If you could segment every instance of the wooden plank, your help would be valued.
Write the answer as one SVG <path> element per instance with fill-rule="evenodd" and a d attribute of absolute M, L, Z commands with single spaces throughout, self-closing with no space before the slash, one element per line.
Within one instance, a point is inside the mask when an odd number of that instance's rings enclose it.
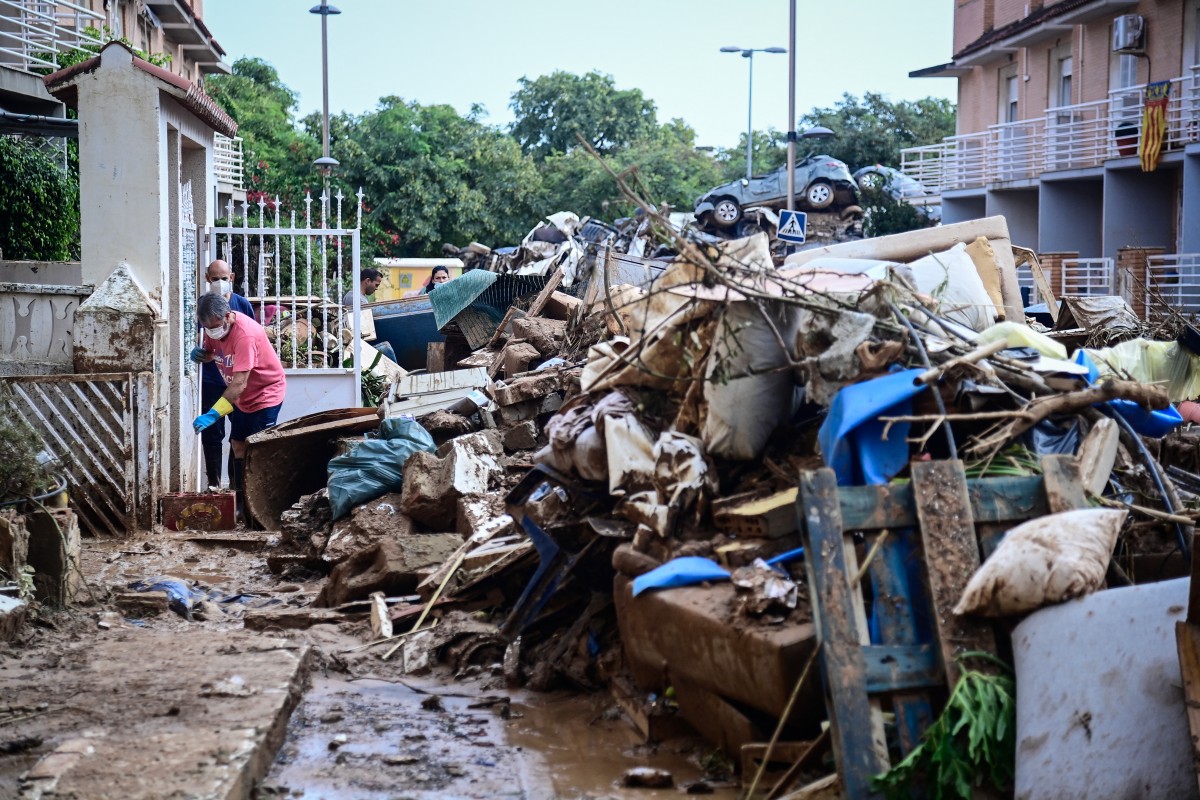
<path fill-rule="evenodd" d="M 1041 460 L 1044 476 L 1044 483 L 1049 513 L 1056 513 L 1088 507 L 1087 499 L 1082 486 L 1078 461 L 1074 456 L 1058 455 L 1045 455 Z"/>
<path fill-rule="evenodd" d="M 1193 753 L 1193 767 L 1197 772 L 1198 787 L 1200 784 L 1200 627 L 1188 622 L 1176 622 L 1177 647 L 1181 670 L 1186 711 L 1190 733 L 1190 741 Z"/>
<path fill-rule="evenodd" d="M 879 549 L 869 569 L 881 645 L 866 649 L 868 691 L 898 690 L 908 688 L 940 686 L 943 677 L 939 661 L 932 646 L 926 645 L 927 654 L 908 652 L 917 646 L 916 615 L 929 616 L 929 596 L 922 585 L 912 585 L 908 578 L 908 561 L 916 555 L 913 545 L 918 539 L 918 534 L 910 529 L 894 529 Z M 925 730 L 934 718 L 928 693 L 916 692 L 898 692 L 892 697 L 901 751 L 905 756 L 920 743 Z M 880 672 L 892 682 L 885 687 L 879 685 Z"/>
<path fill-rule="evenodd" d="M 551 296 L 561 284 L 563 277 L 562 268 L 557 268 L 544 287 L 534 300 L 527 312 L 528 316 L 535 317 L 540 315 L 545 307 Z"/>
<path fill-rule="evenodd" d="M 954 657 L 966 651 L 996 652 L 995 637 L 989 624 L 967 616 L 957 617 L 952 610 L 959 601 L 968 582 L 980 565 L 980 554 L 962 461 L 913 462 L 911 474 L 933 610 L 933 621 L 948 686 L 952 688 L 959 678 L 959 669 Z"/>
<path fill-rule="evenodd" d="M 499 347 L 510 332 L 513 319 L 519 316 L 526 316 L 526 312 L 519 309 L 515 306 L 510 306 L 502 320 L 492 336 L 485 346 L 488 349 Z"/>
<path fill-rule="evenodd" d="M 426 369 L 428 373 L 438 373 L 445 372 L 445 342 L 429 342 L 427 345 L 427 365 Z"/>
<path fill-rule="evenodd" d="M 886 747 L 881 748 L 873 730 L 872 709 L 866 691 L 866 666 L 861 644 L 863 634 L 855 618 L 853 598 L 859 588 L 849 586 L 840 506 L 836 478 L 831 469 L 802 473 L 796 516 L 802 524 L 810 591 L 813 601 L 814 615 L 821 647 L 820 656 L 835 752 L 847 797 L 872 797 L 871 778 L 889 767 Z"/>

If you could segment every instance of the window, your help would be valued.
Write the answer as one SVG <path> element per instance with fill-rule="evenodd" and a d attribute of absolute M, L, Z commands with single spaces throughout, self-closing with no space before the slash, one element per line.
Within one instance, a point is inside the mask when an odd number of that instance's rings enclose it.
<path fill-rule="evenodd" d="M 1072 91 L 1073 71 L 1073 58 L 1071 41 L 1067 41 L 1050 50 L 1050 62 L 1048 96 L 1048 106 L 1052 108 L 1071 105 L 1073 101 Z"/>
<path fill-rule="evenodd" d="M 1015 65 L 1010 69 L 1002 70 L 1000 91 L 1001 95 L 999 121 L 1003 123 L 1010 123 L 1018 120 L 1018 95 L 1019 89 L 1018 78 L 1015 72 Z"/>

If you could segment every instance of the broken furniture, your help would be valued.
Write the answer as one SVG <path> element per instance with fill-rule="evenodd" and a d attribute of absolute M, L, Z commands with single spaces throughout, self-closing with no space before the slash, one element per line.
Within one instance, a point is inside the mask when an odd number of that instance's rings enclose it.
<path fill-rule="evenodd" d="M 934 704 L 944 688 L 952 690 L 959 676 L 958 657 L 974 652 L 995 654 L 996 642 L 990 621 L 956 616 L 951 611 L 981 561 L 981 542 L 975 524 L 1010 523 L 1085 504 L 1074 457 L 1047 456 L 1042 459 L 1045 476 L 966 479 L 961 461 L 913 462 L 911 482 L 874 486 L 838 487 L 834 472 L 827 468 L 802 474 L 796 512 L 807 556 L 806 566 L 835 755 L 847 798 L 873 797 L 871 779 L 891 768 L 879 697 L 887 697 L 894 712 L 900 751 L 904 757 L 916 747 L 935 716 Z M 860 568 L 854 533 L 862 532 L 868 560 L 861 568 L 869 576 L 878 636 L 870 636 L 866 600 L 859 586 Z M 909 567 L 914 554 L 919 563 L 919 578 Z"/>

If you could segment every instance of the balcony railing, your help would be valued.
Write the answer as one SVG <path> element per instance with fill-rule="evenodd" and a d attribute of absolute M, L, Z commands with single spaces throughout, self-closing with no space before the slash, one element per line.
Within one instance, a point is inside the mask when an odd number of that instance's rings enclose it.
<path fill-rule="evenodd" d="M 48 0 L 0 0 L 0 66 L 31 73 L 40 70 L 58 68 L 58 55 L 90 45 L 103 45 L 101 40 L 87 33 L 88 27 L 100 29 L 105 21 L 104 15 L 72 2 Z"/>
<path fill-rule="evenodd" d="M 1176 312 L 1188 316 L 1200 314 L 1200 253 L 1151 256 L 1147 258 L 1144 300 L 1145 304 L 1144 313 L 1147 319 Z"/>
<path fill-rule="evenodd" d="M 243 141 L 241 137 L 230 138 L 216 132 L 214 146 L 214 171 L 217 182 L 229 184 L 236 190 L 244 190 L 244 174 L 242 145 Z"/>
<path fill-rule="evenodd" d="M 938 144 L 902 149 L 901 170 L 937 193 L 1035 177 L 1045 172 L 1096 167 L 1108 159 L 1138 155 L 1144 109 L 1145 85 L 1110 92 L 1108 99 L 1047 109 L 1043 117 L 990 126 L 986 132 L 947 137 Z M 1193 66 L 1187 75 L 1173 79 L 1166 115 L 1167 129 L 1163 144 L 1164 152 L 1200 141 L 1200 65 Z"/>

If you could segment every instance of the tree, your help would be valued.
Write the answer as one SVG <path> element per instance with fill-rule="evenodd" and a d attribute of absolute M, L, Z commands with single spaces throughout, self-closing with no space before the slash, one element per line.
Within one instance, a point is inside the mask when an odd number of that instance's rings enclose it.
<path fill-rule="evenodd" d="M 832 108 L 815 108 L 800 119 L 799 128 L 821 125 L 831 128 L 836 134 L 835 138 L 823 141 L 820 147 L 824 152 L 847 163 L 852 170 L 865 166 L 880 164 L 896 167 L 900 166 L 900 149 L 935 143 L 955 132 L 955 105 L 947 100 L 929 97 L 914 101 L 889 102 L 882 94 L 866 92 L 861 100 L 848 93 Z"/>
<path fill-rule="evenodd" d="M 580 133 L 600 154 L 612 153 L 651 133 L 657 126 L 655 104 L 637 89 L 617 90 L 611 77 L 593 71 L 582 76 L 560 71 L 531 80 L 523 76 L 519 81 L 519 88 L 511 97 L 510 107 L 516 117 L 509 130 L 525 152 L 540 160 L 554 153 L 568 153 L 577 146 L 576 132 Z"/>
<path fill-rule="evenodd" d="M 0 224 L 0 251 L 5 259 L 28 260 L 69 260 L 80 256 L 80 227 L 78 181 L 74 174 L 63 171 L 59 163 L 30 140 L 0 136 Z"/>
<path fill-rule="evenodd" d="M 297 94 L 283 84 L 274 67 L 259 58 L 242 58 L 235 62 L 230 75 L 214 75 L 206 79 L 205 89 L 238 124 L 243 143 L 248 196 L 252 198 L 265 194 L 271 201 L 277 194 L 285 203 L 300 203 L 306 189 L 319 186 L 320 178 L 311 165 L 321 152 L 319 139 L 297 128 L 294 113 L 297 107 Z"/>
<path fill-rule="evenodd" d="M 695 149 L 695 131 L 676 118 L 606 158 L 610 166 L 617 173 L 636 167 L 636 178 L 649 200 L 690 211 L 699 196 L 721 181 L 719 162 L 707 153 Z M 604 219 L 611 219 L 634 213 L 635 207 L 620 195 L 614 180 L 597 160 L 580 147 L 569 152 L 552 155 L 542 165 L 544 190 L 540 205 L 541 216 L 563 210 Z"/>
<path fill-rule="evenodd" d="M 331 122 L 332 155 L 342 163 L 336 179 L 350 192 L 361 186 L 367 197 L 363 228 L 364 255 L 410 256 L 437 255 L 443 242 L 465 243 L 474 240 L 493 244 L 518 242 L 538 218 L 533 205 L 540 193 L 541 179 L 536 166 L 505 132 L 478 122 L 478 107 L 466 118 L 447 105 L 425 106 L 391 96 L 382 98 L 376 110 L 361 116 L 341 115 Z M 310 125 L 319 122 L 315 115 L 305 120 Z"/>
<path fill-rule="evenodd" d="M 786 134 L 770 127 L 767 131 L 753 131 L 752 166 L 755 175 L 762 175 L 786 164 L 787 151 Z M 741 134 L 737 148 L 720 150 L 717 157 L 721 166 L 722 182 L 727 182 L 746 177 L 746 134 Z"/>

